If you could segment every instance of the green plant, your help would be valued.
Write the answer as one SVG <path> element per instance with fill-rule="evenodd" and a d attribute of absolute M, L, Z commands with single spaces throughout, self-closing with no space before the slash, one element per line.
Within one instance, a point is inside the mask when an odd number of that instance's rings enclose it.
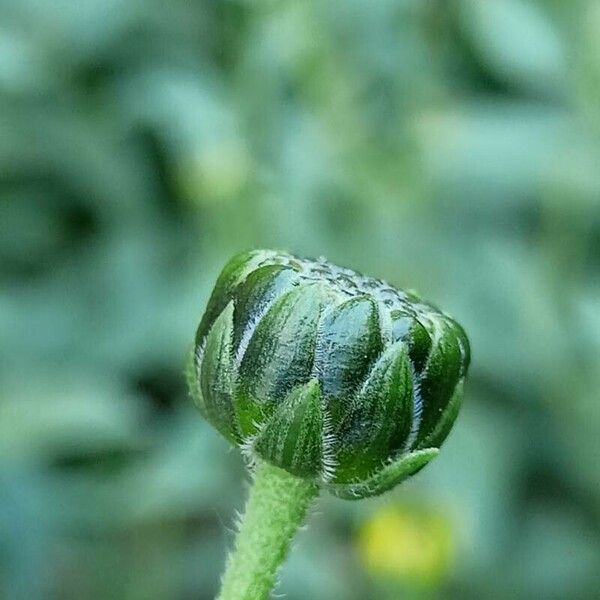
<path fill-rule="evenodd" d="M 196 334 L 195 346 L 187 372 L 194 401 L 206 419 L 232 443 L 238 445 L 254 473 L 254 483 L 239 530 L 235 551 L 229 557 L 220 595 L 221 600 L 259 599 L 266 597 L 273 585 L 276 571 L 312 499 L 324 488 L 340 498 L 355 499 L 382 494 L 421 469 L 437 455 L 456 418 L 461 403 L 463 383 L 469 363 L 469 342 L 462 328 L 454 320 L 411 292 L 401 292 L 382 282 L 320 260 L 308 260 L 273 251 L 262 250 L 237 255 L 223 268 Z"/>

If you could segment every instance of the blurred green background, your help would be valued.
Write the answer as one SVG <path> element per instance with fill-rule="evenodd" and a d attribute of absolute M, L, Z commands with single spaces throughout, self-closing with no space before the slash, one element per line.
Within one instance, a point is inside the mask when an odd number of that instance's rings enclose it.
<path fill-rule="evenodd" d="M 474 359 L 463 412 L 439 459 L 410 482 L 378 499 L 354 503 L 323 497 L 282 572 L 279 590 L 290 600 L 443 599 L 595 599 L 600 585 L 600 3 L 592 0 L 379 0 L 375 2 L 239 0 L 0 0 L 0 597 L 8 599 L 213 599 L 247 483 L 241 459 L 193 410 L 183 382 L 184 359 L 216 274 L 232 252 L 253 247 L 274 247 L 331 260 L 419 291 L 463 322 L 471 337 Z"/>

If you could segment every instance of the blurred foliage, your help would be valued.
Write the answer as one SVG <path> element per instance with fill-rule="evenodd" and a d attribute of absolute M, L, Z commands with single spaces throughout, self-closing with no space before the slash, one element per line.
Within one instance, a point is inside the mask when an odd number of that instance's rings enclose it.
<path fill-rule="evenodd" d="M 184 359 L 216 272 L 234 250 L 271 246 L 331 260 L 418 290 L 457 317 L 471 335 L 474 361 L 463 414 L 439 459 L 419 476 L 383 498 L 354 504 L 324 497 L 283 572 L 280 590 L 290 599 L 359 600 L 381 597 L 377 571 L 367 572 L 356 534 L 379 511 L 401 500 L 425 505 L 448 521 L 454 559 L 430 594 L 447 599 L 593 599 L 600 588 L 600 137 L 600 5 L 592 0 L 402 0 L 377 2 L 184 0 L 0 0 L 0 597 L 12 600 L 52 598 L 214 598 L 236 510 L 243 504 L 245 474 L 241 460 L 191 409 L 182 377 Z M 390 548 L 398 542 L 390 527 Z"/>

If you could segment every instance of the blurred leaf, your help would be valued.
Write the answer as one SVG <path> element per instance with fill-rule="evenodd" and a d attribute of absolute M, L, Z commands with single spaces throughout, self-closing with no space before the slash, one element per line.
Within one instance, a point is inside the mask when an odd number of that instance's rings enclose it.
<path fill-rule="evenodd" d="M 556 92 L 564 81 L 565 61 L 564 51 L 561 41 L 550 20 L 535 3 L 519 0 L 489 0 L 485 2 L 478 2 L 474 0 L 463 0 L 461 4 L 464 25 L 483 61 L 502 78 L 527 90 L 546 92 Z"/>

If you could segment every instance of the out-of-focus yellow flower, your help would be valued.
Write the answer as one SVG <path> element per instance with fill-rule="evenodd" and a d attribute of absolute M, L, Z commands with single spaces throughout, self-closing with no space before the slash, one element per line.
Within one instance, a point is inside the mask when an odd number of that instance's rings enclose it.
<path fill-rule="evenodd" d="M 454 548 L 451 523 L 448 518 L 435 511 L 402 504 L 385 505 L 375 512 L 359 529 L 356 542 L 359 555 L 367 570 L 374 576 L 420 585 L 432 585 L 440 581 L 449 569 L 452 559 Z"/>

